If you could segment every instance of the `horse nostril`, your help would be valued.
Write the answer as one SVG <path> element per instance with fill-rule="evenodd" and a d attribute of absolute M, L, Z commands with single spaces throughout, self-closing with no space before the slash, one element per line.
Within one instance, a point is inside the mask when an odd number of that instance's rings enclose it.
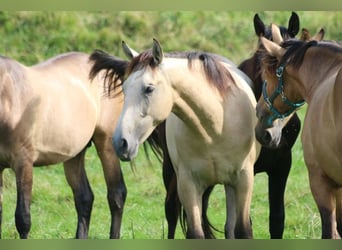
<path fill-rule="evenodd" d="M 121 139 L 121 141 L 120 146 L 121 150 L 125 152 L 127 150 L 128 146 L 127 140 L 125 139 Z"/>

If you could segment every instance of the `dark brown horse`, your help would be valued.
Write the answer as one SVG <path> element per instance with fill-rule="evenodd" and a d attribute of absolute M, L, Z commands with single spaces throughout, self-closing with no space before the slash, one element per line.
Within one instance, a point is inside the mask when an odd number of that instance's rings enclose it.
<path fill-rule="evenodd" d="M 89 184 L 85 169 L 85 153 L 90 142 L 94 143 L 99 157 L 101 161 L 107 186 L 107 197 L 112 217 L 111 221 L 110 238 L 119 238 L 121 222 L 126 193 L 126 189 L 119 162 L 111 142 L 111 137 L 122 106 L 121 98 L 109 98 L 103 94 L 103 77 L 101 73 L 90 82 L 89 75 L 92 65 L 89 61 L 89 54 L 73 52 L 60 55 L 39 64 L 28 67 L 10 58 L 0 57 L 0 220 L 1 224 L 3 173 L 4 168 L 10 167 L 15 172 L 17 189 L 17 204 L 15 214 L 15 223 L 21 239 L 28 237 L 31 225 L 30 207 L 32 191 L 33 166 L 44 166 L 63 162 L 66 179 L 71 187 L 73 194 L 78 217 L 76 238 L 87 238 L 94 195 Z M 118 64 L 124 65 L 123 61 L 117 60 Z"/>

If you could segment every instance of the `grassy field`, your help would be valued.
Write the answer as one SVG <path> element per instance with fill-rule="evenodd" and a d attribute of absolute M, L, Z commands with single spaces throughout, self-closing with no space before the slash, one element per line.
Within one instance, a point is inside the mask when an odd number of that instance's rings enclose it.
<path fill-rule="evenodd" d="M 252 23 L 254 12 L 0 12 L 1 55 L 8 56 L 28 65 L 33 64 L 60 53 L 76 50 L 91 53 L 96 47 L 123 58 L 120 45 L 124 39 L 131 47 L 140 50 L 150 47 L 153 37 L 158 38 L 165 51 L 186 50 L 204 50 L 224 55 L 237 63 L 253 54 L 257 41 Z M 134 172 L 129 164 L 123 162 L 122 166 L 128 191 L 121 233 L 123 239 L 166 239 L 166 223 L 163 206 L 165 192 L 162 184 L 161 165 L 154 157 L 149 163 L 141 151 L 135 163 Z M 39 239 L 74 238 L 76 226 L 76 215 L 71 191 L 65 180 L 62 165 L 36 168 L 34 174 L 33 198 L 31 207 L 32 221 L 31 238 Z M 299 139 L 293 149 L 293 166 L 290 174 L 286 191 L 286 222 L 284 238 L 289 239 L 320 238 L 320 219 L 308 186 L 307 172 L 303 161 L 301 144 Z M 93 239 L 107 239 L 109 234 L 109 211 L 106 199 L 106 190 L 101 166 L 94 149 L 90 148 L 87 154 L 87 172 L 95 197 L 89 236 Z M 252 207 L 253 230 L 255 238 L 268 239 L 268 223 L 267 174 L 258 174 L 255 179 L 255 184 Z M 326 39 L 341 40 L 342 12 L 298 12 L 301 20 L 301 27 L 306 27 L 313 33 L 323 26 L 326 30 Z M 14 222 L 14 216 L 16 196 L 14 173 L 6 168 L 4 172 L 2 238 L 18 238 Z M 210 201 L 209 217 L 218 228 L 223 229 L 225 217 L 225 210 L 223 188 L 218 185 Z M 272 22 L 286 25 L 291 12 L 262 12 L 260 15 L 267 25 Z M 184 238 L 179 228 L 176 237 Z M 305 110 L 301 110 L 299 115 L 303 117 Z M 217 238 L 223 238 L 223 234 L 217 234 Z"/>

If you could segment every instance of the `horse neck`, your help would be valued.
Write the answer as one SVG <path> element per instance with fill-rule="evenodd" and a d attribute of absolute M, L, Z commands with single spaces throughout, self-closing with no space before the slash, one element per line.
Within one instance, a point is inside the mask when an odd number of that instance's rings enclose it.
<path fill-rule="evenodd" d="M 342 59 L 341 54 L 337 54 L 332 51 L 328 51 L 328 53 L 324 55 L 318 50 L 320 49 L 315 47 L 308 50 L 301 65 L 298 69 L 292 69 L 291 76 L 292 78 L 297 79 L 298 84 L 297 89 L 302 99 L 303 99 L 308 103 L 310 103 L 312 97 L 318 88 L 327 83 L 328 78 L 336 76 L 338 72 L 341 68 Z"/>
<path fill-rule="evenodd" d="M 172 111 L 179 118 L 193 131 L 196 131 L 202 138 L 208 142 L 212 141 L 214 136 L 218 134 L 222 131 L 224 115 L 223 114 L 223 99 L 217 89 L 209 83 L 201 69 L 202 66 L 197 63 L 193 62 L 191 69 L 189 69 L 186 59 L 175 59 L 178 61 L 172 62 L 170 58 L 169 63 L 166 63 L 164 68 L 171 84 L 171 86 L 174 92 L 174 105 Z"/>

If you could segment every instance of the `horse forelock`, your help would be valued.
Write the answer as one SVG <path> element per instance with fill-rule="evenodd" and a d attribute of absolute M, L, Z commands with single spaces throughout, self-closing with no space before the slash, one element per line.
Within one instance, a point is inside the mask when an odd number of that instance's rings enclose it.
<path fill-rule="evenodd" d="M 148 66 L 149 66 L 153 69 L 157 67 L 157 65 L 153 57 L 152 50 L 146 50 L 135 57 L 130 61 L 126 70 L 126 77 L 132 73 L 132 72 L 140 70 L 145 68 Z"/>
<path fill-rule="evenodd" d="M 223 96 L 225 95 L 226 91 L 235 81 L 228 69 L 221 64 L 220 60 L 207 53 L 201 52 L 195 52 L 193 51 L 189 52 L 173 52 L 164 54 L 165 58 L 183 58 L 188 60 L 188 66 L 190 70 L 194 60 L 200 60 L 203 66 L 203 71 L 207 79 L 212 85 L 218 89 L 219 93 Z M 135 71 L 141 70 L 149 66 L 150 68 L 154 69 L 158 66 L 153 58 L 152 51 L 148 50 L 143 52 L 136 57 L 131 60 L 127 68 L 126 73 L 126 77 L 130 74 Z"/>

